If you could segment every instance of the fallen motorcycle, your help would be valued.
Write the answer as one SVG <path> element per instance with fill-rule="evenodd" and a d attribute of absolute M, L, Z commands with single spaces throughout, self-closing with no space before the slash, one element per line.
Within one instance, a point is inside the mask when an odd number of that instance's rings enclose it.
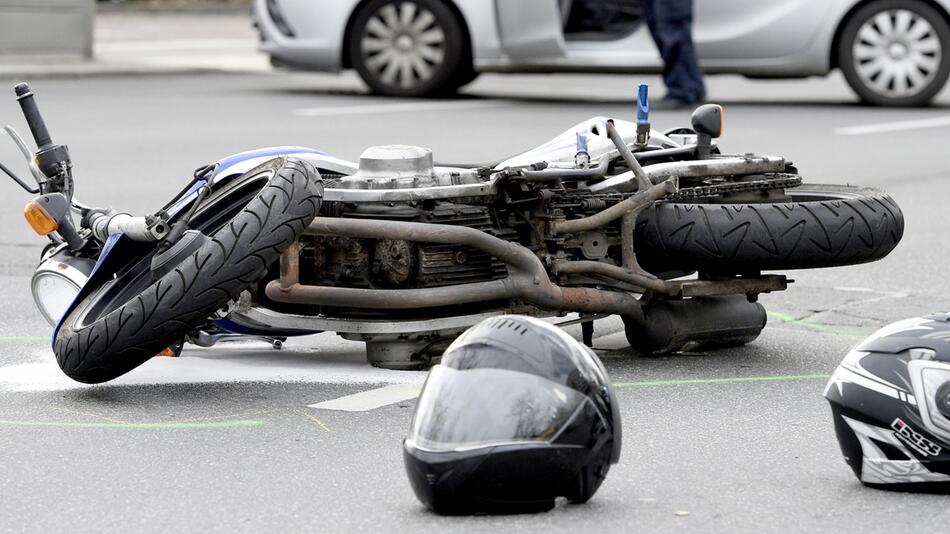
<path fill-rule="evenodd" d="M 139 216 L 88 206 L 76 199 L 70 154 L 65 146 L 53 143 L 27 84 L 19 84 L 16 94 L 38 148 L 34 153 L 10 126 L 5 128 L 27 158 L 36 188 L 0 164 L 0 169 L 37 197 L 24 208 L 32 228 L 50 239 L 31 282 L 36 305 L 53 326 L 53 348 L 62 371 L 79 382 L 96 383 L 115 379 L 159 353 L 177 354 L 185 343 L 207 346 L 229 339 L 262 339 L 278 348 L 287 337 L 329 331 L 366 344 L 369 363 L 385 368 L 408 369 L 428 366 L 461 331 L 489 316 L 515 313 L 544 317 L 575 313 L 589 344 L 594 320 L 614 313 L 622 317 L 631 347 L 648 354 L 738 345 L 754 341 L 766 324 L 766 315 L 757 295 L 787 289 L 787 277 L 767 271 L 838 266 L 878 260 L 889 253 L 903 237 L 903 215 L 893 200 L 879 190 L 852 186 L 806 184 L 785 157 L 722 154 L 715 140 L 722 134 L 722 107 L 709 104 L 696 108 L 689 127 L 661 133 L 650 128 L 645 86 L 639 93 L 636 122 L 594 117 L 536 148 L 495 164 L 435 165 L 430 149 L 407 146 L 370 147 L 354 163 L 300 147 L 269 148 L 237 154 L 199 168 L 180 194 L 154 214 Z"/>

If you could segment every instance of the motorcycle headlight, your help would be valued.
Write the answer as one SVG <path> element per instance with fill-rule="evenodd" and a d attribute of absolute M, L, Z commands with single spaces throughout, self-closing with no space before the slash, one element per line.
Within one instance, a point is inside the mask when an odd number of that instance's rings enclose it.
<path fill-rule="evenodd" d="M 53 325 L 59 320 L 76 297 L 92 270 L 94 262 L 87 258 L 69 256 L 64 250 L 49 257 L 41 262 L 33 275 L 31 287 L 34 300 L 37 307 L 46 320 Z"/>
<path fill-rule="evenodd" d="M 926 428 L 933 434 L 950 443 L 950 364 L 944 362 L 920 359 L 908 361 L 908 368 L 921 418 Z"/>

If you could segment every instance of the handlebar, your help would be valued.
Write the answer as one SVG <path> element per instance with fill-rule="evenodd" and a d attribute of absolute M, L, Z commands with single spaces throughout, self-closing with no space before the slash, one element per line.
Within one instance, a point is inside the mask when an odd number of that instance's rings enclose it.
<path fill-rule="evenodd" d="M 169 231 L 168 225 L 161 220 L 148 217 L 134 217 L 126 213 L 115 213 L 103 210 L 93 210 L 87 217 L 83 224 L 92 230 L 92 236 L 104 243 L 111 234 L 118 233 L 127 234 L 133 241 L 152 242 L 157 241 L 164 237 Z"/>
<path fill-rule="evenodd" d="M 15 92 L 23 113 L 37 146 L 41 150 L 52 145 L 52 141 L 48 130 L 37 106 L 34 95 L 31 91 L 27 83 L 20 83 L 15 86 Z"/>
<path fill-rule="evenodd" d="M 22 111 L 38 147 L 32 159 L 40 171 L 48 180 L 37 177 L 41 192 L 45 193 L 56 192 L 62 192 L 70 199 L 72 194 L 71 161 L 68 149 L 65 145 L 53 143 L 46 125 L 40 113 L 33 94 L 26 82 L 15 85 L 15 92 Z"/>

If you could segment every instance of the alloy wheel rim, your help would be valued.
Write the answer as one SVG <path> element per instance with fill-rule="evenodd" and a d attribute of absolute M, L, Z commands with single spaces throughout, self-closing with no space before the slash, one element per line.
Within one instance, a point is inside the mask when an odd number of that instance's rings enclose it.
<path fill-rule="evenodd" d="M 413 2 L 399 2 L 384 5 L 368 19 L 361 36 L 360 46 L 365 65 L 385 84 L 406 89 L 416 87 L 431 79 L 444 60 L 446 39 L 443 29 L 432 12 Z"/>
<path fill-rule="evenodd" d="M 881 95 L 894 98 L 911 97 L 923 91 L 936 77 L 940 68 L 942 53 L 942 45 L 935 29 L 926 19 L 916 12 L 905 9 L 895 9 L 880 12 L 866 20 L 859 29 L 852 45 L 853 65 L 858 76 L 865 86 Z"/>

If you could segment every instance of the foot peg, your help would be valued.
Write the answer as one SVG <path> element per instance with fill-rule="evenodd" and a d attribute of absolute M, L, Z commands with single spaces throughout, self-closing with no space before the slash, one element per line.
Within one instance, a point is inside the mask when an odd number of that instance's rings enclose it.
<path fill-rule="evenodd" d="M 212 334 L 202 331 L 188 335 L 187 341 L 197 346 L 204 347 L 211 347 L 221 342 L 250 341 L 259 341 L 267 343 L 275 350 L 280 350 L 287 338 L 231 333 L 216 333 Z"/>

